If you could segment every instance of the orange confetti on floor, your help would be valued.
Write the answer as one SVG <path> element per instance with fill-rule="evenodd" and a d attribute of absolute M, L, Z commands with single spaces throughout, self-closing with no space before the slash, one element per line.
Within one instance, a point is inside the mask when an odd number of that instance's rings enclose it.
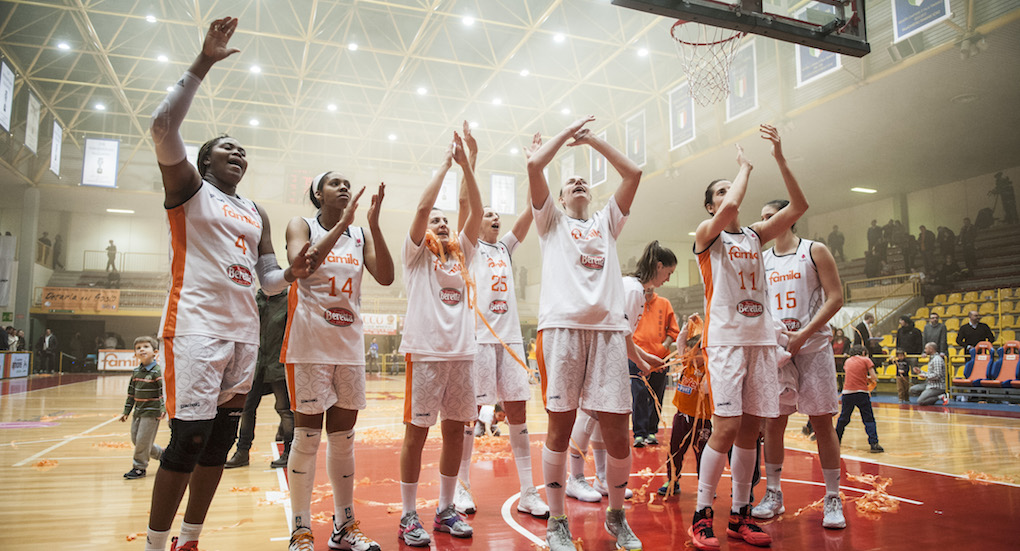
<path fill-rule="evenodd" d="M 131 449 L 135 446 L 127 442 L 105 441 L 101 442 L 94 443 L 90 446 L 94 448 L 109 449 Z"/>
<path fill-rule="evenodd" d="M 249 493 L 259 492 L 261 488 L 254 486 L 249 487 L 232 487 L 230 491 L 233 492 L 239 492 L 244 493 L 251 492 Z"/>
<path fill-rule="evenodd" d="M 58 461 L 54 460 L 44 459 L 46 460 L 41 460 L 35 463 L 34 466 L 35 469 L 41 471 L 47 471 L 52 469 L 58 466 Z"/>

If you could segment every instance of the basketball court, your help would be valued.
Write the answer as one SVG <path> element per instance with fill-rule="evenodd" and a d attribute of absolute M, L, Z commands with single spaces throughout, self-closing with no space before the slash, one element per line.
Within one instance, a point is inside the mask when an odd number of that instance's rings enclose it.
<path fill-rule="evenodd" d="M 876 402 L 875 413 L 884 454 L 871 454 L 858 416 L 848 426 L 842 445 L 847 529 L 823 530 L 820 509 L 811 506 L 825 493 L 814 447 L 800 432 L 804 419 L 794 415 L 787 433 L 787 458 L 783 473 L 786 514 L 764 525 L 778 550 L 822 549 L 833 550 L 932 548 L 1014 549 L 1013 527 L 1020 512 L 1020 407 L 910 407 Z M 0 549 L 68 548 L 138 549 L 144 534 L 156 462 L 150 464 L 147 478 L 126 481 L 121 475 L 132 467 L 128 425 L 117 422 L 127 376 L 39 376 L 20 384 L 4 383 L 0 397 L 0 497 Z M 280 549 L 289 537 L 286 485 L 283 471 L 267 468 L 274 455 L 271 441 L 278 420 L 269 398 L 260 406 L 251 466 L 225 471 L 202 537 L 202 550 Z M 398 465 L 404 385 L 402 377 L 369 377 L 368 406 L 357 422 L 355 509 L 363 530 L 387 549 L 411 549 L 396 540 L 400 506 Z M 519 487 L 507 436 L 477 439 L 472 474 L 474 497 L 480 511 L 469 518 L 476 535 L 466 541 L 435 533 L 432 549 L 489 549 L 531 551 L 543 543 L 545 522 L 515 511 Z M 697 484 L 692 454 L 685 459 L 680 497 L 647 499 L 665 480 L 659 473 L 669 448 L 665 445 L 635 449 L 631 486 L 637 494 L 627 504 L 629 523 L 648 549 L 684 549 Z M 567 512 L 574 535 L 587 551 L 614 549 L 602 525 L 605 504 L 584 503 L 567 498 Z M 425 449 L 418 509 L 430 533 L 429 512 L 438 496 L 438 432 L 433 429 Z M 321 446 L 312 510 L 318 549 L 326 549 L 332 505 Z M 540 450 L 546 423 L 537 385 L 529 408 L 534 472 L 541 473 Z M 888 480 L 886 491 L 894 512 L 858 513 L 856 502 L 875 488 L 870 477 Z M 725 473 L 716 503 L 722 509 L 727 508 L 729 483 Z M 164 421 L 156 441 L 164 445 L 170 436 Z M 743 543 L 722 544 L 724 549 L 751 549 Z M 755 490 L 758 499 L 764 490 L 764 480 Z M 668 442 L 668 431 L 660 431 L 660 441 Z"/>

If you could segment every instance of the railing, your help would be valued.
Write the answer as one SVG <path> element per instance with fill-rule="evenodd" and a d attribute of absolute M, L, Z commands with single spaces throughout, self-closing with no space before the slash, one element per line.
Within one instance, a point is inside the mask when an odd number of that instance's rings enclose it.
<path fill-rule="evenodd" d="M 117 252 L 113 263 L 117 271 L 148 272 L 169 272 L 169 258 L 167 254 L 163 253 Z M 83 254 L 82 267 L 83 271 L 105 271 L 109 262 L 108 254 L 101 250 L 84 250 Z"/>
<path fill-rule="evenodd" d="M 36 241 L 35 256 L 35 263 L 48 268 L 53 268 L 53 249 L 51 245 L 48 245 L 39 241 Z"/>
<path fill-rule="evenodd" d="M 856 326 L 866 313 L 873 312 L 877 324 L 883 323 L 889 313 L 894 312 L 912 299 L 920 295 L 921 274 L 916 273 L 851 281 L 844 284 L 844 302 L 874 300 L 873 304 L 851 319 L 843 328 Z M 886 315 L 880 316 L 879 311 L 885 311 Z"/>

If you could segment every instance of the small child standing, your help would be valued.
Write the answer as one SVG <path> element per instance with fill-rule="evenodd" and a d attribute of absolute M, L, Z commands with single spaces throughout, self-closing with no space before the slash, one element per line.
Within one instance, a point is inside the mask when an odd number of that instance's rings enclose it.
<path fill-rule="evenodd" d="M 895 366 L 898 398 L 900 403 L 909 403 L 910 376 L 911 368 L 910 361 L 907 359 L 905 350 L 900 348 L 896 348 L 894 357 L 889 359 L 889 364 Z"/>
<path fill-rule="evenodd" d="M 867 357 L 865 348 L 860 345 L 854 345 L 850 351 L 850 356 L 844 364 L 845 378 L 842 394 L 842 409 L 835 429 L 840 443 L 844 430 L 849 421 L 854 408 L 859 408 L 872 453 L 880 453 L 885 451 L 879 444 L 876 425 L 870 399 L 870 391 L 877 382 L 877 377 L 872 360 Z"/>
<path fill-rule="evenodd" d="M 128 389 L 128 395 L 120 421 L 125 422 L 134 409 L 130 434 L 135 450 L 133 458 L 133 468 L 122 476 L 127 479 L 138 479 L 146 476 L 146 471 L 150 457 L 159 460 L 163 452 L 162 448 L 154 444 L 159 422 L 165 415 L 163 396 L 163 380 L 161 367 L 155 362 L 158 343 L 153 337 L 143 336 L 135 339 L 134 346 L 136 357 L 141 364 L 133 371 Z"/>

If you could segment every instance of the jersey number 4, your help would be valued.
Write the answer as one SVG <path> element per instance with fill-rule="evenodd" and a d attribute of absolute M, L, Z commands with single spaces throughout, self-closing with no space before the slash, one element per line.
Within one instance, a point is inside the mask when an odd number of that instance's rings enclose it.
<path fill-rule="evenodd" d="M 348 278 L 343 284 L 340 290 L 341 293 L 345 293 L 350 299 L 352 295 L 353 290 L 352 278 Z M 336 276 L 328 278 L 331 284 L 330 296 L 337 296 L 336 283 Z"/>

